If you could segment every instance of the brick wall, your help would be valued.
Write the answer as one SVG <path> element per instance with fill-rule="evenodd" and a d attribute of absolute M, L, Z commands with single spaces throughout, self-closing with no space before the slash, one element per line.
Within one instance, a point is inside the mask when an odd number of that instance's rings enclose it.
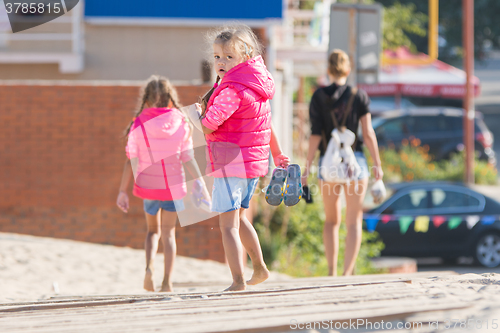
<path fill-rule="evenodd" d="M 69 239 L 137 248 L 142 248 L 146 229 L 142 201 L 131 195 L 131 208 L 128 214 L 122 213 L 115 205 L 116 198 L 125 159 L 124 148 L 125 142 L 121 137 L 123 130 L 132 118 L 139 94 L 139 86 L 133 84 L 125 85 L 105 83 L 86 84 L 74 82 L 69 85 L 54 83 L 50 84 L 18 85 L 8 84 L 0 85 L 0 122 L 1 126 L 0 137 L 0 231 Z M 220 232 L 217 218 L 177 229 L 178 254 L 199 258 L 225 261 Z M 181 102 L 186 105 L 196 102 L 198 97 L 208 90 L 207 86 L 177 86 Z"/>

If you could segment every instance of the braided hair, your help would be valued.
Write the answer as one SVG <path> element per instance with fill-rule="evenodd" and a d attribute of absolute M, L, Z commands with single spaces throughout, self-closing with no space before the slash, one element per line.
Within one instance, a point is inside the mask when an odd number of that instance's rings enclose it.
<path fill-rule="evenodd" d="M 139 106 L 132 120 L 125 130 L 125 137 L 129 134 L 132 126 L 136 119 L 143 111 L 146 105 L 149 107 L 159 107 L 157 108 L 173 107 L 180 109 L 181 106 L 178 100 L 177 91 L 167 78 L 161 76 L 153 75 L 148 80 L 145 86 L 141 89 L 142 93 L 139 102 Z"/>

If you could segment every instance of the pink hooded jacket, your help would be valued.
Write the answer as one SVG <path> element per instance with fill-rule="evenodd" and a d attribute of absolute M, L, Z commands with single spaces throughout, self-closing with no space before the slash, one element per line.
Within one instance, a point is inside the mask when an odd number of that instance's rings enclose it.
<path fill-rule="evenodd" d="M 232 88 L 241 100 L 239 108 L 220 125 L 217 130 L 206 136 L 208 152 L 206 173 L 218 178 L 227 177 L 254 178 L 267 175 L 268 169 L 268 164 L 271 135 L 271 110 L 269 101 L 274 95 L 275 89 L 274 80 L 265 65 L 260 55 L 234 67 L 225 74 L 220 85 L 216 88 L 207 105 L 207 118 L 211 117 L 210 108 L 218 94 L 227 87 Z"/>
<path fill-rule="evenodd" d="M 173 108 L 147 108 L 136 118 L 129 134 L 126 149 L 127 155 L 131 162 L 135 180 L 133 194 L 138 197 L 145 199 L 166 201 L 182 199 L 187 193 L 185 177 L 182 162 L 187 162 L 193 158 L 193 144 L 188 123 L 184 115 L 180 110 Z"/>

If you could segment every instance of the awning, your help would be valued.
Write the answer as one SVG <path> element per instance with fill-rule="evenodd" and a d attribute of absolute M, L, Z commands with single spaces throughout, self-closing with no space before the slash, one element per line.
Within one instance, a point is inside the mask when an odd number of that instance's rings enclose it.
<path fill-rule="evenodd" d="M 426 65 L 385 65 L 381 67 L 379 78 L 379 83 L 371 85 L 361 83 L 358 87 L 364 90 L 371 96 L 391 96 L 396 95 L 426 97 L 461 98 L 465 95 L 465 84 L 466 76 L 464 71 L 438 60 L 436 60 L 431 63 Z M 405 48 L 400 48 L 395 51 L 385 51 L 384 55 L 389 58 L 396 59 L 428 59 L 427 55 L 421 53 L 416 55 L 411 53 Z M 474 85 L 474 96 L 480 95 L 480 82 L 478 78 L 474 76 L 472 81 Z"/>

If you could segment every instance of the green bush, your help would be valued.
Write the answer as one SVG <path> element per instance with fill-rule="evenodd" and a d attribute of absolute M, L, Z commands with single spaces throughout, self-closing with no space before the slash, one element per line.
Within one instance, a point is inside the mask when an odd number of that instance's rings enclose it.
<path fill-rule="evenodd" d="M 254 218 L 254 224 L 259 234 L 265 260 L 271 269 L 296 277 L 319 276 L 328 275 L 328 265 L 324 254 L 323 235 L 324 215 L 323 204 L 319 194 L 314 197 L 314 204 L 307 204 L 302 200 L 294 207 L 287 207 L 282 204 L 277 208 L 269 206 L 261 196 L 256 196 L 259 203 L 258 213 Z M 362 244 L 356 264 L 356 274 L 365 274 L 378 272 L 371 264 L 369 259 L 380 255 L 383 245 L 380 241 L 376 241 L 377 234 L 364 231 Z M 338 272 L 342 275 L 346 230 L 343 222 L 339 232 L 340 240 L 339 249 Z M 343 221 L 345 216 L 343 211 Z"/>
<path fill-rule="evenodd" d="M 386 149 L 381 149 L 380 154 L 382 165 L 384 172 L 384 180 L 391 182 L 399 182 L 404 181 L 409 182 L 418 180 L 433 181 L 463 181 L 464 177 L 465 159 L 465 153 L 461 152 L 457 154 L 452 155 L 449 160 L 434 161 L 432 156 L 428 154 L 429 149 L 428 145 L 420 146 L 420 140 L 413 137 L 410 141 L 406 140 L 402 142 L 403 146 L 397 150 L 393 147 Z M 476 159 L 474 164 L 475 184 L 497 185 L 498 176 L 496 168 L 484 161 L 480 161 Z M 371 165 L 371 158 L 369 158 L 369 164 Z"/>

